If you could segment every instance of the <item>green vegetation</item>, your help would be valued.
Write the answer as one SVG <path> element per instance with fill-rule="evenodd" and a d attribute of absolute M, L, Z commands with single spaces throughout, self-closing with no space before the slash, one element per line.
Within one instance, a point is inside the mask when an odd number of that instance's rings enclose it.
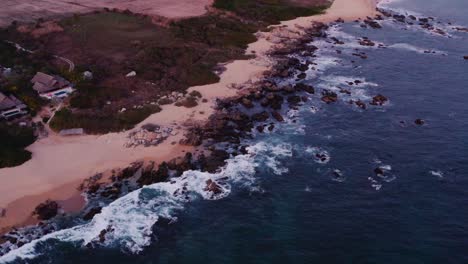
<path fill-rule="evenodd" d="M 140 109 L 131 109 L 123 112 L 110 115 L 107 113 L 103 114 L 95 113 L 93 115 L 84 113 L 75 113 L 68 108 L 64 108 L 56 112 L 54 117 L 50 122 L 50 127 L 53 129 L 58 131 L 62 129 L 83 128 L 86 133 L 97 134 L 111 132 L 118 132 L 127 129 L 131 129 L 136 124 L 147 118 L 148 116 L 161 110 L 158 106 L 147 106 Z"/>
<path fill-rule="evenodd" d="M 31 128 L 26 127 L 22 127 L 15 125 L 8 125 L 4 123 L 0 123 L 0 168 L 8 167 L 12 167 L 20 165 L 25 162 L 31 158 L 31 153 L 23 148 L 31 144 L 35 141 L 35 137 Z"/>
<path fill-rule="evenodd" d="M 30 81 L 37 71 L 49 71 L 50 67 L 45 63 L 49 58 L 46 54 L 42 53 L 32 54 L 16 50 L 14 46 L 5 42 L 7 32 L 3 30 L 4 31 L 0 31 L 0 65 L 6 67 L 13 68 L 13 74 L 6 78 L 0 78 L 0 92 L 14 95 L 28 106 L 33 116 L 46 102 L 41 98 L 38 95 L 32 88 Z"/>
<path fill-rule="evenodd" d="M 324 6 L 318 7 L 315 5 L 311 6 L 306 4 L 296 4 L 300 1 L 282 0 L 216 0 L 213 7 L 233 12 L 242 17 L 247 19 L 265 22 L 268 24 L 277 24 L 281 21 L 288 20 L 302 16 L 309 16 L 321 13 L 324 9 Z M 303 1 L 301 2 L 307 3 L 307 1 Z"/>
<path fill-rule="evenodd" d="M 249 58 L 244 54 L 248 44 L 256 40 L 254 33 L 282 20 L 320 13 L 324 7 L 311 6 L 309 1 L 303 0 L 215 0 L 214 7 L 220 9 L 203 16 L 169 22 L 161 20 L 161 25 L 155 25 L 149 17 L 128 12 L 123 13 L 110 11 L 74 16 L 63 20 L 59 23 L 65 30 L 60 33 L 56 33 L 37 39 L 30 38 L 26 40 L 31 45 L 71 59 L 77 66 L 74 72 L 55 70 L 59 74 L 75 84 L 76 91 L 69 101 L 69 108 L 60 110 L 50 122 L 51 127 L 56 130 L 71 128 L 84 128 L 87 133 L 103 133 L 125 129 L 129 129 L 152 113 L 160 111 L 160 107 L 151 105 L 148 102 L 169 103 L 159 98 L 174 91 L 183 92 L 189 87 L 214 83 L 220 80 L 214 70 L 218 64 L 237 59 Z M 17 85 L 8 85 L 8 90 L 27 102 L 32 109 L 38 109 L 42 104 L 33 100 L 35 96 L 23 92 L 30 90 L 30 85 L 25 82 Z M 183 107 L 194 107 L 198 102 L 194 98 L 178 103 Z M 82 72 L 89 70 L 94 74 L 93 80 L 83 81 Z M 44 53 L 36 53 L 33 57 L 42 57 L 43 61 L 53 61 Z M 10 55 L 3 57 L 0 51 L 0 61 L 12 63 Z M 132 70 L 138 74 L 130 78 L 124 76 Z M 30 72 L 36 72 L 41 65 L 35 65 Z M 14 51 L 8 49 L 5 53 Z M 20 39 L 25 40 L 23 34 Z M 124 107 L 127 111 L 121 112 Z"/>

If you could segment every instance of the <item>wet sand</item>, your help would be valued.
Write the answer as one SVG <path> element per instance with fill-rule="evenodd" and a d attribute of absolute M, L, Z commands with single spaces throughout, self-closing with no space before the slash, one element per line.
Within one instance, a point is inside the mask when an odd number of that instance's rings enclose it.
<path fill-rule="evenodd" d="M 184 128 L 174 130 L 179 134 L 170 137 L 160 145 L 153 147 L 147 147 L 125 148 L 126 137 L 130 131 L 119 133 L 112 133 L 100 136 L 61 137 L 57 135 L 52 135 L 47 138 L 39 140 L 28 148 L 33 154 L 32 159 L 19 167 L 0 169 L 0 208 L 6 208 L 6 217 L 0 219 L 0 228 L 26 222 L 34 207 L 48 198 L 60 200 L 68 200 L 76 196 L 76 188 L 82 180 L 97 173 L 116 168 L 124 167 L 135 161 L 146 160 L 163 161 L 182 155 L 184 151 L 194 151 L 191 147 L 170 144 L 183 138 Z M 349 21 L 375 15 L 375 9 L 376 5 L 374 0 L 335 0 L 333 4 L 325 14 L 316 16 L 299 18 L 283 23 L 270 32 L 258 34 L 259 40 L 248 47 L 247 54 L 257 54 L 256 58 L 248 60 L 238 60 L 225 65 L 226 69 L 221 75 L 220 82 L 215 84 L 193 87 L 188 90 L 198 90 L 208 102 L 199 104 L 196 108 L 189 108 L 177 107 L 173 105 L 164 106 L 162 111 L 151 116 L 137 126 L 137 128 L 147 123 L 153 123 L 165 126 L 178 126 L 189 123 L 202 123 L 214 112 L 213 107 L 217 98 L 234 96 L 239 90 L 231 87 L 240 87 L 261 79 L 264 72 L 270 69 L 272 62 L 267 53 L 278 45 L 278 34 L 292 38 L 305 34 L 304 29 L 311 25 L 314 21 L 326 23 L 334 21 L 339 18 Z"/>

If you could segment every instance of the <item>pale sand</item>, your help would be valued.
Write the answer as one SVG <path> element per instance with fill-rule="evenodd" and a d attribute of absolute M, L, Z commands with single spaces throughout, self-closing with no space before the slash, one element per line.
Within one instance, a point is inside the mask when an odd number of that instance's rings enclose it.
<path fill-rule="evenodd" d="M 170 144 L 174 141 L 178 142 L 182 138 L 184 129 L 178 130 L 179 134 L 170 137 L 162 144 L 156 147 L 123 148 L 128 132 L 112 133 L 101 136 L 60 137 L 56 135 L 52 135 L 47 138 L 39 140 L 28 148 L 33 154 L 32 159 L 19 167 L 0 169 L 0 206 L 7 209 L 6 218 L 0 218 L 0 228 L 15 223 L 21 223 L 27 220 L 34 207 L 47 198 L 54 198 L 60 200 L 67 200 L 76 195 L 74 184 L 96 173 L 120 167 L 124 167 L 137 160 L 149 159 L 157 161 L 166 160 L 179 156 L 185 151 L 193 151 L 193 148 Z M 259 40 L 249 46 L 247 53 L 255 52 L 257 58 L 249 60 L 243 60 L 235 61 L 226 65 L 226 70 L 222 73 L 220 82 L 215 84 L 189 88 L 201 92 L 208 101 L 193 108 L 177 107 L 173 105 L 164 106 L 162 112 L 152 115 L 136 127 L 149 123 L 154 123 L 162 125 L 181 124 L 192 122 L 202 122 L 214 112 L 213 107 L 216 98 L 222 98 L 236 95 L 238 90 L 230 87 L 243 85 L 259 80 L 264 72 L 270 68 L 271 62 L 266 53 L 275 47 L 276 34 L 283 34 L 274 29 L 272 32 L 259 34 Z M 310 17 L 299 18 L 282 23 L 280 32 L 285 32 L 291 37 L 299 36 L 304 33 L 303 29 L 311 25 L 314 20 L 325 23 L 341 18 L 348 21 L 375 15 L 375 0 L 335 0 L 332 6 L 327 10 L 326 14 Z M 60 195 L 56 194 L 60 185 Z M 15 208 L 21 206 L 21 210 Z"/>

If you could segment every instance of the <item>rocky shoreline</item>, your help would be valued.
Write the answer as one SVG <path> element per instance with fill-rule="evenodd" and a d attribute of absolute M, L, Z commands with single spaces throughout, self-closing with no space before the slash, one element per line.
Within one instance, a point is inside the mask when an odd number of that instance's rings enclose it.
<path fill-rule="evenodd" d="M 303 81 L 307 75 L 306 71 L 314 68 L 315 62 L 311 61 L 302 61 L 288 55 L 299 54 L 313 58 L 318 48 L 310 43 L 315 39 L 325 39 L 340 46 L 339 40 L 327 36 L 326 31 L 329 26 L 315 21 L 299 38 L 281 38 L 281 47 L 268 53 L 276 65 L 269 71 L 264 73 L 262 80 L 242 89 L 237 96 L 218 100 L 215 113 L 211 115 L 206 123 L 190 127 L 180 144 L 194 146 L 196 151 L 187 153 L 183 156 L 159 164 L 140 162 L 134 163 L 122 170 L 114 171 L 108 176 L 97 174 L 83 182 L 80 188 L 88 203 L 81 213 L 72 216 L 60 213 L 60 209 L 52 200 L 41 205 L 37 214 L 41 220 L 37 226 L 14 229 L 2 235 L 0 242 L 0 256 L 33 240 L 68 226 L 60 226 L 59 218 L 74 218 L 73 224 L 85 223 L 101 212 L 102 208 L 119 198 L 144 186 L 164 182 L 170 182 L 187 171 L 194 170 L 211 173 L 215 173 L 223 167 L 228 159 L 238 155 L 247 155 L 247 146 L 242 143 L 244 139 L 252 138 L 254 134 L 274 131 L 277 124 L 285 121 L 284 114 L 285 109 L 296 109 L 311 96 L 317 96 L 326 104 L 336 103 L 340 95 L 328 89 L 317 90 Z M 205 182 L 204 190 L 213 200 L 222 195 L 226 179 L 210 179 Z M 388 100 L 384 95 L 376 94 L 370 102 L 354 101 L 348 102 L 366 110 L 367 104 L 377 107 L 384 105 Z M 98 246 L 106 240 L 106 236 L 113 231 L 113 226 L 107 226 L 93 242 L 86 246 L 92 247 Z M 295 78 L 295 85 L 282 85 L 275 81 L 282 78 Z M 176 190 L 172 195 L 189 199 L 185 187 Z M 364 23 L 378 30 L 375 19 L 367 18 Z M 363 47 L 373 45 L 370 40 L 363 38 L 360 43 Z M 159 218 L 157 225 L 169 220 Z M 342 94 L 350 93 L 344 88 Z M 145 140 L 138 144 L 148 144 Z M 343 23 L 341 19 L 334 23 Z M 376 20 L 382 17 L 377 16 Z"/>

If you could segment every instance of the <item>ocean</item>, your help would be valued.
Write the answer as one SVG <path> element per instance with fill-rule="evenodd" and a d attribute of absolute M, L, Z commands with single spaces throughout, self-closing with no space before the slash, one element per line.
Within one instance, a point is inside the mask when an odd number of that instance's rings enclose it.
<path fill-rule="evenodd" d="M 363 28 L 358 22 L 332 25 L 326 33 L 345 44 L 335 44 L 329 39 L 318 39 L 311 43 L 319 48 L 314 59 L 295 54 L 290 56 L 315 62 L 314 68 L 308 71 L 306 82 L 316 87 L 316 94 L 296 110 L 285 112 L 286 122 L 270 133 L 258 134 L 252 139 L 246 140 L 250 154 L 233 157 L 222 172 L 215 175 L 190 170 L 172 183 L 155 184 L 133 192 L 109 205 L 91 222 L 53 233 L 11 252 L 0 259 L 0 263 L 189 263 L 392 263 L 410 264 L 445 263 L 462 264 L 468 262 L 468 62 L 462 58 L 468 54 L 468 33 L 454 28 L 468 26 L 468 2 L 464 0 L 402 0 L 382 2 L 379 7 L 406 16 L 413 15 L 417 18 L 433 17 L 435 26 L 444 31 L 443 35 L 421 28 L 417 21 L 410 25 L 387 18 L 380 22 L 382 29 Z M 221 179 L 229 178 L 220 196 L 212 197 L 203 192 L 204 183 L 208 178 Z M 383 106 L 367 105 L 366 110 L 351 104 L 349 100 L 368 102 L 378 93 L 389 99 Z M 317 94 L 324 89 L 335 91 L 340 99 L 335 103 L 325 105 Z M 92 249 L 82 246 L 98 237 L 101 230 L 113 226 L 102 245 Z M 186 186 L 189 192 L 190 203 L 170 196 L 178 186 Z M 364 37 L 374 42 L 375 46 L 361 46 L 358 41 Z M 295 79 L 282 79 L 277 82 L 290 83 Z"/>

